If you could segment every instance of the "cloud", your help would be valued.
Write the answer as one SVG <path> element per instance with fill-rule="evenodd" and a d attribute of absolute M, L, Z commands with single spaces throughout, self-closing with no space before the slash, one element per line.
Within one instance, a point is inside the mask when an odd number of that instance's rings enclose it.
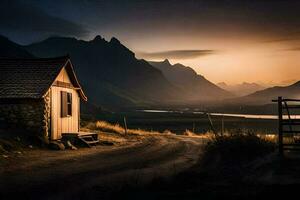
<path fill-rule="evenodd" d="M 23 34 L 28 35 L 32 34 L 37 35 L 49 36 L 54 35 L 81 36 L 85 36 L 88 32 L 83 26 L 74 22 L 65 19 L 50 15 L 38 7 L 25 1 L 7 1 L 5 0 L 0 2 L 0 29 L 2 34 L 5 34 L 5 32 L 12 33 L 12 35 L 19 35 L 20 37 L 24 37 Z"/>
<path fill-rule="evenodd" d="M 300 47 L 293 47 L 291 48 L 279 49 L 279 51 L 300 51 Z"/>
<path fill-rule="evenodd" d="M 297 48 L 291 48 L 287 50 L 291 51 L 300 51 L 300 47 L 295 47 Z"/>
<path fill-rule="evenodd" d="M 297 32 L 287 33 L 283 34 L 283 36 L 277 37 L 273 39 L 262 41 L 265 43 L 281 42 L 297 41 L 300 40 L 300 33 L 298 30 Z"/>
<path fill-rule="evenodd" d="M 146 59 L 191 59 L 203 56 L 212 55 L 210 54 L 214 54 L 217 52 L 214 50 L 172 50 L 168 51 L 152 52 L 139 52 L 137 53 L 138 57 L 140 57 Z"/>

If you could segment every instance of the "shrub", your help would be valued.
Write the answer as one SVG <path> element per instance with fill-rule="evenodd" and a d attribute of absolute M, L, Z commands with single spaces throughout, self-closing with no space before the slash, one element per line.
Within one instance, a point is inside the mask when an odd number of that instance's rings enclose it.
<path fill-rule="evenodd" d="M 204 152 L 204 156 L 208 157 L 211 156 L 217 155 L 222 163 L 228 163 L 232 164 L 237 163 L 242 163 L 258 157 L 262 156 L 275 150 L 275 143 L 271 141 L 253 134 L 233 134 L 235 135 L 230 135 L 218 136 L 214 137 L 206 146 Z"/>

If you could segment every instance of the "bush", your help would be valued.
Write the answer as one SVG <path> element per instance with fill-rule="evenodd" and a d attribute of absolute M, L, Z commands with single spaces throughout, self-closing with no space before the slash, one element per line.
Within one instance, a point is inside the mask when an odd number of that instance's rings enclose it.
<path fill-rule="evenodd" d="M 253 134 L 236 134 L 234 135 L 216 136 L 209 142 L 205 148 L 204 153 L 204 157 L 205 157 L 218 156 L 220 162 L 233 164 L 242 163 L 262 156 L 275 150 L 275 144 L 269 140 L 265 139 Z"/>

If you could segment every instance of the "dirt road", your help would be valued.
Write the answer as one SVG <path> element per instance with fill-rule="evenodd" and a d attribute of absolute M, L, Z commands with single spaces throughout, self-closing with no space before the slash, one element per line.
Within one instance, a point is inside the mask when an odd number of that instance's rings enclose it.
<path fill-rule="evenodd" d="M 191 166 L 196 162 L 201 152 L 201 148 L 204 142 L 203 139 L 184 136 L 178 136 L 168 135 L 166 136 L 148 136 L 129 144 L 112 147 L 108 147 L 98 146 L 92 149 L 82 149 L 75 151 L 35 151 L 27 152 L 26 156 L 17 160 L 2 168 L 0 172 L 0 199 L 12 199 L 18 197 L 22 197 L 22 199 L 87 199 L 96 196 L 100 196 L 108 199 L 110 194 L 117 191 L 125 185 L 132 184 L 140 185 L 159 177 L 167 177 Z"/>

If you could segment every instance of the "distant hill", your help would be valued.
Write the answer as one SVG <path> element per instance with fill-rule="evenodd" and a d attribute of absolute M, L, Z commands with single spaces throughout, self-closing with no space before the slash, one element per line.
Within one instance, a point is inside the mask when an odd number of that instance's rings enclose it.
<path fill-rule="evenodd" d="M 281 96 L 285 98 L 295 98 L 299 99 L 300 97 L 300 81 L 297 82 L 291 85 L 282 87 L 278 86 L 273 87 L 269 88 L 259 91 L 255 92 L 252 94 L 234 100 L 240 103 L 247 104 L 270 104 L 272 99 L 277 99 L 278 96 Z"/>
<path fill-rule="evenodd" d="M 23 48 L 22 46 L 15 43 L 11 41 L 7 38 L 0 35 L 0 58 L 31 58 L 34 56 L 32 55 L 24 49 Z"/>
<path fill-rule="evenodd" d="M 206 79 L 203 76 L 199 75 L 191 68 L 178 63 L 173 65 L 166 59 L 165 61 L 159 62 L 148 61 L 151 65 L 162 71 L 166 78 L 173 84 L 185 91 L 187 96 L 186 96 L 189 100 L 202 101 L 207 101 L 226 98 L 233 97 L 233 95 L 227 91 L 219 87 Z"/>
<path fill-rule="evenodd" d="M 244 82 L 240 84 L 233 85 L 229 85 L 224 82 L 221 82 L 217 84 L 219 87 L 224 89 L 236 95 L 237 96 L 243 96 L 248 95 L 257 91 L 265 89 L 266 88 L 256 83 L 252 83 Z"/>
<path fill-rule="evenodd" d="M 93 40 L 89 41 L 78 40 L 74 38 L 62 37 L 53 37 L 37 43 L 23 47 L 37 57 L 54 57 L 69 54 L 75 67 L 75 70 L 86 93 L 89 98 L 89 102 L 97 105 L 121 107 L 150 104 L 161 104 L 179 101 L 182 101 L 184 96 L 178 88 L 173 85 L 163 76 L 162 72 L 155 68 L 145 61 L 136 59 L 135 54 L 123 45 L 116 38 L 112 38 L 109 42 L 98 36 L 96 36 Z"/>

